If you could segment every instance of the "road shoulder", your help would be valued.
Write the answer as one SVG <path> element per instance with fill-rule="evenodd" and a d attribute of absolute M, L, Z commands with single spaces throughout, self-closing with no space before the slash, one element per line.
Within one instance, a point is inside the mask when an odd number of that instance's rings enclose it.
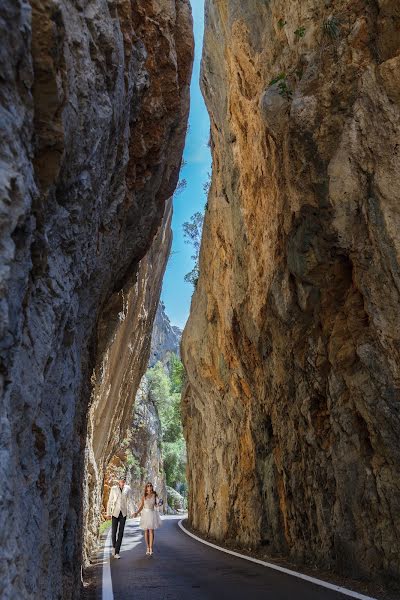
<path fill-rule="evenodd" d="M 82 573 L 82 581 L 81 600 L 102 600 L 102 582 L 103 574 L 104 552 L 104 548 L 108 537 L 109 529 L 107 529 L 100 535 L 98 546 L 90 559 L 90 564 L 83 568 Z"/>
<path fill-rule="evenodd" d="M 232 541 L 227 541 L 223 543 L 201 533 L 190 526 L 188 519 L 182 519 L 181 523 L 184 529 L 206 542 L 214 545 L 219 548 L 231 551 L 245 556 L 249 558 L 271 563 L 276 566 L 285 569 L 298 572 L 310 577 L 321 580 L 326 582 L 378 600 L 399 600 L 400 596 L 400 587 L 395 587 L 392 589 L 387 589 L 379 585 L 346 577 L 308 565 L 302 565 L 288 561 L 285 557 L 268 554 L 265 549 L 255 550 L 241 546 Z"/>

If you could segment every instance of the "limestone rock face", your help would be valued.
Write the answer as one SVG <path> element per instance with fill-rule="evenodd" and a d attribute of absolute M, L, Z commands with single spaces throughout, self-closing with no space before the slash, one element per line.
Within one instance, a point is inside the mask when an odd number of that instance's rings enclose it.
<path fill-rule="evenodd" d="M 109 490 L 117 481 L 121 473 L 125 474 L 128 484 L 132 487 L 136 504 L 140 504 L 146 482 L 151 481 L 160 498 L 164 501 L 163 510 L 167 508 L 167 493 L 161 444 L 162 436 L 161 423 L 156 403 L 149 392 L 147 376 L 143 375 L 136 395 L 134 409 L 130 414 L 129 425 L 125 438 L 119 436 L 120 444 L 110 460 L 108 455 L 104 453 L 102 458 L 108 461 L 105 473 L 103 490 L 98 490 L 98 502 L 92 503 L 93 509 L 93 515 L 88 518 L 88 530 L 92 524 L 91 537 L 88 538 L 88 551 L 92 546 L 97 537 L 99 513 L 99 503 L 102 499 L 102 512 L 105 517 Z M 158 360 L 168 367 L 168 358 L 171 351 L 178 355 L 181 330 L 171 323 L 165 309 L 164 303 L 160 300 L 154 319 L 151 337 L 150 354 L 147 367 L 152 368 Z M 123 370 L 129 374 L 136 371 L 130 368 Z M 156 249 L 154 255 L 159 257 L 160 251 Z M 137 355 L 134 351 L 131 358 L 138 359 Z M 148 293 L 149 298 L 154 298 L 154 294 Z M 149 354 L 142 352 L 141 358 Z M 163 262 L 161 271 L 164 271 L 165 266 Z M 94 424 L 94 432 L 99 431 Z M 104 474 L 104 465 L 100 471 Z M 100 399 L 105 396 L 100 393 Z M 88 497 L 92 494 L 89 490 Z M 166 254 L 164 261 L 168 258 Z"/>
<path fill-rule="evenodd" d="M 172 242 L 171 222 L 172 214 L 172 203 L 169 199 L 161 227 L 148 253 L 140 262 L 136 283 L 130 282 L 119 292 L 112 295 L 103 311 L 102 320 L 98 328 L 98 342 L 99 348 L 105 338 L 109 342 L 99 355 L 101 359 L 92 376 L 93 389 L 91 406 L 89 410 L 85 473 L 84 514 L 85 518 L 84 537 L 84 560 L 89 557 L 97 541 L 102 505 L 106 506 L 107 499 L 103 483 L 111 481 L 109 463 L 123 465 L 125 450 L 120 447 L 126 436 L 136 438 L 135 433 L 132 429 L 133 404 L 139 403 L 139 416 L 145 411 L 150 430 L 145 450 L 149 454 L 154 451 L 153 460 L 162 467 L 162 462 L 154 440 L 161 439 L 161 435 L 157 435 L 160 428 L 158 414 L 146 406 L 144 390 L 136 393 L 148 360 L 150 351 L 151 329 L 160 295 L 162 281 Z M 130 481 L 132 477 L 128 477 L 128 484 L 137 483 Z M 115 475 L 115 469 L 111 468 L 111 475 Z M 130 443 L 125 449 L 132 449 Z M 130 469 L 134 476 L 136 470 Z M 134 448 L 137 442 L 133 439 Z"/>
<path fill-rule="evenodd" d="M 1 84 L 0 205 L 1 240 L 0 247 L 1 294 L 0 299 L 0 471 L 2 484 L 0 490 L 0 595 L 5 598 L 77 598 L 79 594 L 84 499 L 81 488 L 96 490 L 102 463 L 123 428 L 149 354 L 151 323 L 158 300 L 162 272 L 168 250 L 170 210 L 166 204 L 177 183 L 187 119 L 193 46 L 190 7 L 187 0 L 128 0 L 30 0 L 5 0 L 1 6 L 0 33 Z M 109 365 L 117 365 L 118 390 L 114 384 Z M 85 464 L 90 466 L 88 478 L 84 478 Z M 96 437 L 92 423 L 100 424 Z M 133 351 L 144 357 L 132 359 Z M 123 348 L 126 340 L 133 348 Z"/>
<path fill-rule="evenodd" d="M 400 332 L 400 234 L 400 102 L 400 11 L 398 1 L 301 0 L 240 1 L 207 0 L 202 85 L 210 115 L 213 175 L 205 221 L 200 260 L 200 276 L 182 342 L 182 354 L 188 377 L 183 403 L 190 495 L 190 521 L 195 528 L 216 538 L 265 545 L 265 549 L 365 577 L 400 577 L 400 491 L 399 482 Z"/>
<path fill-rule="evenodd" d="M 172 325 L 165 311 L 165 306 L 162 301 L 160 301 L 156 314 L 153 326 L 149 364 L 148 365 L 149 368 L 153 367 L 158 361 L 163 361 L 167 360 L 169 352 L 173 352 L 178 356 L 180 356 L 180 344 L 182 332 L 177 326 Z"/>
<path fill-rule="evenodd" d="M 145 484 L 149 481 L 153 483 L 154 488 L 167 506 L 167 496 L 161 444 L 162 436 L 161 425 L 157 407 L 149 392 L 146 377 L 143 376 L 136 398 L 131 431 L 131 440 L 129 447 L 135 460 L 133 465 L 128 464 L 128 471 L 131 476 L 131 483 L 138 506 L 143 495 Z"/>
<path fill-rule="evenodd" d="M 96 487 L 97 502 L 88 503 L 94 513 L 88 519 L 88 531 L 91 530 L 87 546 L 89 552 L 97 537 L 100 508 L 99 504 L 102 499 L 102 512 L 105 517 L 109 491 L 112 485 L 116 484 L 121 473 L 125 474 L 128 484 L 132 487 L 136 503 L 140 503 L 146 482 L 151 481 L 159 496 L 164 502 L 164 509 L 167 509 L 167 492 L 161 444 L 162 436 L 161 422 L 156 404 L 149 391 L 146 373 L 142 378 L 135 398 L 134 409 L 127 414 L 129 423 L 125 437 L 119 432 L 115 439 L 120 442 L 115 452 L 116 444 L 108 444 L 114 453 L 111 459 L 106 451 L 101 454 L 106 466 L 103 491 L 99 486 L 100 478 L 94 478 L 98 483 Z M 160 300 L 154 317 L 150 348 L 150 354 L 147 367 L 152 368 L 158 360 L 167 366 L 170 352 L 178 354 L 181 330 L 177 327 L 172 325 L 166 312 L 164 303 Z M 98 460 L 94 460 L 94 470 L 104 474 L 104 464 L 99 470 L 97 466 Z M 122 370 L 130 376 L 137 371 L 131 367 Z M 139 357 L 129 343 L 127 344 L 133 350 L 131 360 L 136 361 Z M 151 254 L 159 258 L 161 250 L 152 248 Z M 147 295 L 151 301 L 156 295 L 147 290 Z M 93 423 L 93 429 L 97 435 L 101 429 Z M 169 242 L 167 251 L 163 261 L 167 260 L 170 247 Z M 139 360 L 148 355 L 148 351 L 142 352 Z M 88 489 L 88 498 L 92 497 L 93 491 Z M 101 393 L 99 397 L 103 400 L 107 394 Z M 161 273 L 165 270 L 165 263 L 162 263 Z M 111 365 L 111 372 L 114 372 L 115 366 Z M 160 285 L 160 277 L 155 278 Z M 129 323 L 127 331 L 132 331 Z M 99 415 L 98 407 L 94 412 Z M 168 220 L 168 234 L 170 229 Z M 142 306 L 142 301 L 137 305 Z M 128 386 L 123 387 L 130 390 Z"/>
<path fill-rule="evenodd" d="M 161 444 L 162 433 L 160 420 L 157 408 L 149 393 L 146 376 L 144 376 L 139 386 L 135 401 L 135 406 L 130 426 L 124 444 L 113 456 L 107 467 L 103 497 L 103 510 L 104 516 L 110 488 L 116 483 L 121 472 L 125 474 L 128 483 L 132 488 L 135 502 L 138 507 L 143 496 L 145 484 L 149 481 L 153 483 L 154 488 L 163 500 L 165 509 L 167 505 L 167 494 L 163 463 Z"/>

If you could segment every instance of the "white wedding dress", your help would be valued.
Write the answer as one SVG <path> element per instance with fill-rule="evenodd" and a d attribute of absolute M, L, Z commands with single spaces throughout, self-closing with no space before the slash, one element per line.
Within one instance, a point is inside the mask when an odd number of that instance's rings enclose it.
<path fill-rule="evenodd" d="M 149 529 L 158 529 L 161 525 L 161 520 L 159 512 L 156 506 L 156 499 L 154 495 L 149 498 L 144 498 L 144 506 L 141 512 L 139 527 L 144 530 Z"/>

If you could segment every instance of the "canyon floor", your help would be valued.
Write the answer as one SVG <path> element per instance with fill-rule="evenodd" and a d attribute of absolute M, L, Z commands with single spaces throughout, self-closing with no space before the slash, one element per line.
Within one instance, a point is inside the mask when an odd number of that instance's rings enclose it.
<path fill-rule="evenodd" d="M 262 598 L 269 598 L 275 600 L 343 600 L 348 596 L 310 583 L 221 552 L 202 544 L 183 533 L 177 524 L 182 517 L 164 517 L 162 528 L 157 532 L 154 556 L 150 558 L 145 556 L 145 547 L 142 533 L 138 528 L 137 522 L 132 520 L 127 523 L 121 554 L 121 560 L 103 559 L 103 550 L 101 549 L 93 565 L 85 574 L 86 585 L 83 600 L 126 600 L 133 597 L 137 600 L 181 600 L 189 598 L 195 600 L 209 600 L 227 598 L 234 600 L 241 600 L 249 594 Z M 352 597 L 364 598 L 368 597 L 356 594 Z"/>

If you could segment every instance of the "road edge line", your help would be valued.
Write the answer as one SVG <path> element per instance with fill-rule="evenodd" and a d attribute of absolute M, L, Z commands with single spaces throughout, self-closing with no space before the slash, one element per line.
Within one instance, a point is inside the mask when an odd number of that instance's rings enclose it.
<path fill-rule="evenodd" d="M 111 558 L 111 527 L 110 527 L 106 538 L 103 550 L 103 556 L 102 579 L 102 600 L 114 600 L 114 596 L 113 592 L 111 572 L 110 562 Z"/>
<path fill-rule="evenodd" d="M 309 582 L 322 587 L 327 588 L 353 598 L 360 600 L 377 600 L 376 598 L 370 597 L 337 585 L 294 571 L 278 565 L 247 556 L 231 550 L 222 547 L 202 539 L 186 529 L 183 525 L 183 518 L 178 523 L 179 527 L 185 534 L 202 543 L 220 551 L 237 557 L 272 569 Z"/>

